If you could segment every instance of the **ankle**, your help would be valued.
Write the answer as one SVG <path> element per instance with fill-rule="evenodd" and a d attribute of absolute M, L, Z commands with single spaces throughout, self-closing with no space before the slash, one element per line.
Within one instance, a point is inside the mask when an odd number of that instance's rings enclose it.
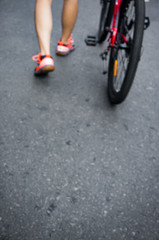
<path fill-rule="evenodd" d="M 67 45 L 69 44 L 69 40 L 65 38 L 61 38 L 61 42 Z"/>

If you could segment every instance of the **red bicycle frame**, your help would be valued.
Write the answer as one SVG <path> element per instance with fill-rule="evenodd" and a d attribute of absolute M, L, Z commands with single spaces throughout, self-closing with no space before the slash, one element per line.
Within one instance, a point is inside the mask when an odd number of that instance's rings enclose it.
<path fill-rule="evenodd" d="M 113 17 L 113 22 L 111 30 L 111 34 L 110 41 L 111 47 L 114 47 L 115 45 L 116 38 L 117 36 L 118 26 L 120 11 L 122 0 L 116 0 L 115 3 Z"/>

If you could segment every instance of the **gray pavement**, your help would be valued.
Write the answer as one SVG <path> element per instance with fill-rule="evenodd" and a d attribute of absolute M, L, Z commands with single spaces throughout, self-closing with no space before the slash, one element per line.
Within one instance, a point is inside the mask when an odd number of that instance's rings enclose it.
<path fill-rule="evenodd" d="M 151 0 L 147 5 L 147 12 L 151 18 L 151 27 L 145 32 L 144 43 L 144 50 L 135 80 L 129 96 L 123 104 L 114 107 L 110 105 L 106 93 L 107 77 L 102 75 L 102 63 L 99 56 L 105 45 L 90 48 L 85 45 L 84 39 L 88 33 L 93 34 L 97 32 L 100 8 L 99 1 L 91 0 L 80 1 L 78 20 L 74 32 L 74 36 L 77 47 L 76 51 L 66 58 L 60 58 L 55 55 L 56 44 L 60 35 L 60 20 L 62 1 L 53 0 L 54 30 L 52 37 L 51 49 L 55 62 L 55 72 L 44 78 L 34 78 L 33 73 L 34 63 L 30 58 L 39 51 L 34 26 L 34 1 L 14 0 L 0 0 L 0 6 L 0 240 L 123 240 L 159 240 L 159 97 L 159 80 L 158 76 L 159 64 L 159 49 L 158 45 L 159 33 L 159 17 L 158 13 L 159 5 L 158 0 Z"/>

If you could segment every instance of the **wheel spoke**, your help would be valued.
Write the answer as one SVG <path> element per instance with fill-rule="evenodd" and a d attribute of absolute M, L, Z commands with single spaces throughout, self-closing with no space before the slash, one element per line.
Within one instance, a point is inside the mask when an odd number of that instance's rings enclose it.
<path fill-rule="evenodd" d="M 113 79 L 114 84 L 114 88 L 116 92 L 119 92 L 122 86 L 126 73 L 128 68 L 129 60 L 131 49 L 132 44 L 134 36 L 134 32 L 135 16 L 135 10 L 134 1 L 130 1 L 125 14 L 125 17 L 123 25 L 124 25 L 123 28 L 124 35 L 128 42 L 119 44 L 117 56 L 118 65 L 117 70 L 117 76 L 114 76 L 114 81 Z M 119 43 L 120 42 L 123 41 L 121 36 Z"/>

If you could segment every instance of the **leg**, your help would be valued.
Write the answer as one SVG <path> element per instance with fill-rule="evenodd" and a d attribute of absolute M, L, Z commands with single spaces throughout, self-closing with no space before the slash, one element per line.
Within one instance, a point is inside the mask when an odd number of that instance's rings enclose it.
<path fill-rule="evenodd" d="M 74 27 L 77 18 L 78 8 L 78 0 L 64 0 L 64 3 L 62 15 L 62 36 L 61 41 L 66 44 L 68 44 L 68 39 L 70 36 Z"/>
<path fill-rule="evenodd" d="M 37 76 L 42 75 L 54 70 L 54 62 L 51 56 L 50 55 L 50 41 L 52 29 L 52 17 L 51 6 L 52 0 L 36 0 L 35 15 L 35 25 L 39 42 L 40 50 L 41 51 L 40 54 L 33 56 L 33 58 L 32 59 L 37 62 L 37 66 L 35 70 L 34 69 L 34 74 Z"/>
<path fill-rule="evenodd" d="M 38 38 L 41 52 L 41 55 L 50 55 L 50 41 L 51 35 L 53 22 L 52 24 L 52 17 L 51 6 L 52 0 L 36 0 L 35 15 L 35 24 Z"/>

